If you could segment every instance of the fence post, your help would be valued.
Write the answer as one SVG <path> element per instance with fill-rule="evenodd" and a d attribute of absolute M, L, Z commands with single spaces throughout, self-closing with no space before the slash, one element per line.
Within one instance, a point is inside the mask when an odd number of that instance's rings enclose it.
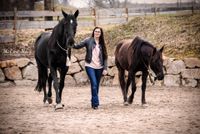
<path fill-rule="evenodd" d="M 195 6 L 194 8 L 195 4 L 195 0 L 193 0 L 192 3 L 192 14 L 194 14 Z"/>
<path fill-rule="evenodd" d="M 126 22 L 128 22 L 128 16 L 129 18 L 128 12 L 128 8 L 126 6 L 125 10 L 126 16 Z"/>
<path fill-rule="evenodd" d="M 17 8 L 15 6 L 14 11 L 14 19 L 13 23 L 14 37 L 14 42 L 16 45 L 17 41 Z"/>
<path fill-rule="evenodd" d="M 94 16 L 94 25 L 96 28 L 97 24 L 97 20 L 96 13 L 96 9 L 94 7 L 92 10 L 92 16 Z"/>
<path fill-rule="evenodd" d="M 146 6 L 147 6 L 145 2 L 144 1 L 145 8 L 144 13 L 145 17 L 147 15 L 146 12 Z"/>
<path fill-rule="evenodd" d="M 157 12 L 156 14 L 157 10 L 157 6 L 155 2 L 154 7 L 154 14 L 156 17 Z"/>

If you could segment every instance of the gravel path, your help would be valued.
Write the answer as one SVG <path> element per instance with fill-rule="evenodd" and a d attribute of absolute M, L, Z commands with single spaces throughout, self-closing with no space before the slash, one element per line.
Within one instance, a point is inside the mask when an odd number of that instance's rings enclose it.
<path fill-rule="evenodd" d="M 65 104 L 64 110 L 54 111 L 53 105 L 44 108 L 42 101 L 43 97 L 43 93 L 39 93 L 33 90 L 35 88 L 22 86 L 20 87 L 16 87 L 0 88 L 0 134 L 26 133 L 38 133 L 42 134 L 44 133 L 49 134 L 53 133 L 70 134 L 86 134 L 90 133 L 95 134 L 124 134 L 128 133 L 139 134 L 182 134 L 200 134 L 200 89 L 171 87 L 170 88 L 164 87 L 148 87 L 147 89 L 146 98 L 148 105 L 144 107 L 141 104 L 141 91 L 139 88 L 136 92 L 133 104 L 128 106 L 123 106 L 121 91 L 119 87 L 100 87 L 100 102 L 101 104 L 98 110 L 94 110 L 90 108 L 90 91 L 89 86 L 81 87 L 65 87 L 63 94 L 63 98 L 62 103 Z M 53 91 L 53 98 L 55 103 L 55 94 Z"/>

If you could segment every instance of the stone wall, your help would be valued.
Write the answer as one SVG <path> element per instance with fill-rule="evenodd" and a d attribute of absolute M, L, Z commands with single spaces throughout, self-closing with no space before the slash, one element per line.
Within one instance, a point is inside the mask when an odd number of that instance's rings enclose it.
<path fill-rule="evenodd" d="M 179 60 L 171 58 L 165 58 L 164 61 L 164 65 L 165 77 L 163 81 L 156 81 L 155 84 L 157 86 L 179 86 L 194 87 L 199 88 L 200 86 L 200 60 L 196 58 L 188 58 L 181 60 Z M 3 86 L 7 86 L 11 84 L 16 85 L 36 85 L 37 81 L 37 68 L 36 63 L 34 59 L 22 58 L 18 58 L 20 59 L 16 59 L 4 61 L 0 61 L 0 85 Z M 80 86 L 89 84 L 89 82 L 88 78 L 84 69 L 84 55 L 73 55 L 71 61 L 71 65 L 68 72 L 66 76 L 65 82 L 66 86 Z M 106 86 L 114 86 L 119 85 L 118 78 L 118 72 L 114 62 L 114 57 L 109 56 L 108 61 L 108 74 L 102 78 L 101 83 L 101 85 Z M 137 76 L 137 85 L 139 86 L 141 85 L 141 81 L 139 77 L 140 73 Z M 151 84 L 148 79 L 148 85 L 152 85 Z"/>

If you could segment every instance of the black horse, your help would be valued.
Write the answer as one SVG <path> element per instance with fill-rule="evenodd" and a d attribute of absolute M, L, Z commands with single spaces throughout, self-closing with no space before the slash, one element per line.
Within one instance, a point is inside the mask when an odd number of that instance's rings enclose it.
<path fill-rule="evenodd" d="M 124 101 L 124 105 L 128 105 L 128 103 L 130 104 L 133 102 L 134 94 L 136 90 L 136 86 L 135 79 L 136 72 L 141 71 L 142 73 L 142 96 L 141 100 L 142 104 L 146 104 L 145 95 L 146 86 L 147 78 L 149 74 L 149 71 L 151 68 L 156 75 L 155 79 L 161 80 L 164 78 L 163 69 L 163 63 L 162 54 L 164 47 L 163 47 L 159 50 L 156 49 L 153 45 L 146 41 L 145 41 L 138 37 L 137 37 L 133 40 L 123 40 L 117 44 L 115 54 L 115 63 L 118 69 L 119 80 L 122 91 Z M 132 92 L 128 99 L 127 98 L 128 89 L 131 83 L 132 83 Z M 128 77 L 126 82 L 125 80 L 125 70 L 129 71 L 128 72 Z"/>
<path fill-rule="evenodd" d="M 36 39 L 35 46 L 35 58 L 37 63 L 38 71 L 38 80 L 37 85 L 35 89 L 36 90 L 40 92 L 43 88 L 44 93 L 44 97 L 43 102 L 46 104 L 51 104 L 52 102 L 52 98 L 51 100 L 52 93 L 51 89 L 52 85 L 52 81 L 53 81 L 53 85 L 56 93 L 56 104 L 55 109 L 63 108 L 64 105 L 61 104 L 62 92 L 64 85 L 65 76 L 68 70 L 69 66 L 66 65 L 66 63 L 71 54 L 71 48 L 74 44 L 74 39 L 77 27 L 77 17 L 79 13 L 78 9 L 74 14 L 68 14 L 63 11 L 62 12 L 62 13 L 64 17 L 53 29 L 52 33 L 43 33 Z M 57 70 L 59 70 L 60 74 L 60 83 L 58 80 L 57 74 Z M 47 95 L 46 88 L 46 84 L 48 80 L 48 86 L 49 90 Z M 50 69 L 50 73 L 48 75 L 48 68 Z"/>

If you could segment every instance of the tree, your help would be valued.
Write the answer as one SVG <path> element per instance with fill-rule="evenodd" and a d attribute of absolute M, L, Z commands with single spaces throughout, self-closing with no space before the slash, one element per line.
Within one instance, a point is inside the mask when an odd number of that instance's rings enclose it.
<path fill-rule="evenodd" d="M 34 0 L 28 0 L 30 1 L 24 0 L 19 0 L 21 1 L 17 0 L 0 0 L 0 11 L 13 11 L 16 6 L 17 10 L 33 10 L 34 8 Z"/>
<path fill-rule="evenodd" d="M 44 0 L 44 9 L 47 10 L 53 10 L 53 4 L 52 0 Z M 53 20 L 53 17 L 45 17 L 45 20 Z"/>

